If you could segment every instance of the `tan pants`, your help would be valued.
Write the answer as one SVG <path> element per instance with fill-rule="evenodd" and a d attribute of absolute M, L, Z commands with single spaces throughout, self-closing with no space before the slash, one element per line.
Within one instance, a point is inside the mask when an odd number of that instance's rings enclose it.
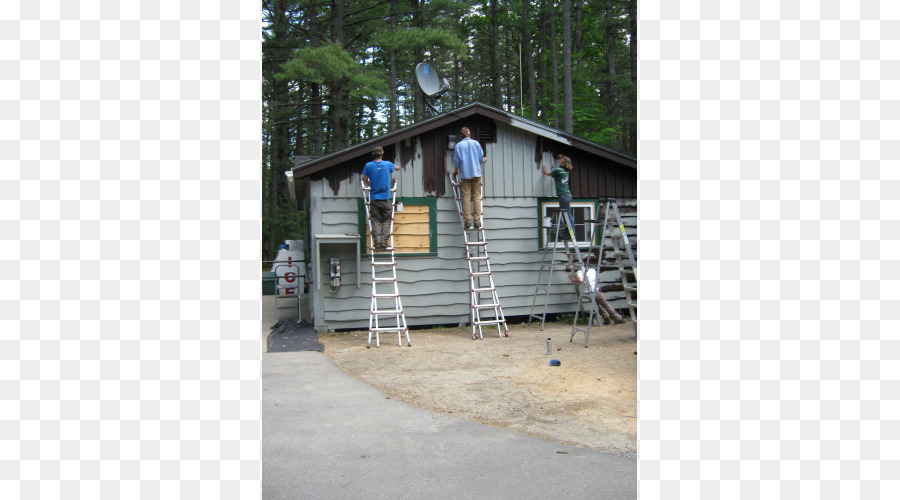
<path fill-rule="evenodd" d="M 617 323 L 621 323 L 623 321 L 623 317 L 614 310 L 611 306 L 606 300 L 599 290 L 597 290 L 595 296 L 595 300 L 601 312 L 604 317 L 609 317 L 613 321 Z"/>
<path fill-rule="evenodd" d="M 462 196 L 463 216 L 466 226 L 470 226 L 473 221 L 472 207 L 470 205 L 474 194 L 474 222 L 480 225 L 482 212 L 482 177 L 476 177 L 469 179 L 461 179 L 460 184 L 461 184 Z"/>

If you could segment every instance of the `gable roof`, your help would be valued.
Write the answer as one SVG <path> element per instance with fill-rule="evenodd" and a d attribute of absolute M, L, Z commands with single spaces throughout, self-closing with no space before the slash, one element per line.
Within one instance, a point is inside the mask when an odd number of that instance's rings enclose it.
<path fill-rule="evenodd" d="M 295 179 L 304 178 L 356 158 L 362 153 L 367 153 L 370 148 L 377 144 L 390 142 L 395 143 L 445 125 L 477 115 L 492 119 L 532 133 L 608 159 L 625 166 L 636 169 L 638 164 L 635 158 L 564 132 L 481 103 L 476 102 L 472 104 L 441 114 L 354 145 L 293 167 L 293 175 Z"/>

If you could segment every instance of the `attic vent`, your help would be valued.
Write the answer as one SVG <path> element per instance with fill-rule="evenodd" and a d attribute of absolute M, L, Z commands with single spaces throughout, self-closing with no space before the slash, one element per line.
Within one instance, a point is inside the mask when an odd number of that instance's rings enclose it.
<path fill-rule="evenodd" d="M 483 125 L 478 129 L 477 134 L 477 138 L 480 142 L 491 143 L 496 142 L 496 132 L 494 124 L 488 125 Z"/>

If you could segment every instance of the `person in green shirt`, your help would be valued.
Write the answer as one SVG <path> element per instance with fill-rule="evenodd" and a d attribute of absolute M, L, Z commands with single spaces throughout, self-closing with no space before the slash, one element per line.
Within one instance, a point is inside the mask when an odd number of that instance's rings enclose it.
<path fill-rule="evenodd" d="M 558 167 L 548 171 L 546 166 L 542 165 L 543 174 L 554 178 L 556 193 L 558 197 L 560 210 L 566 210 L 569 220 L 574 225 L 574 216 L 571 207 L 572 195 L 569 186 L 569 174 L 574 168 L 569 157 L 559 154 L 557 157 L 559 165 Z"/>

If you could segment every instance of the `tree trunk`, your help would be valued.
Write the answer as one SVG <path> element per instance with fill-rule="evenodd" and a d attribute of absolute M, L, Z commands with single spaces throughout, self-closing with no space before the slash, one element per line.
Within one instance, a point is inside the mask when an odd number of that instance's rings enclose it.
<path fill-rule="evenodd" d="M 311 145 L 311 154 L 317 156 L 322 156 L 324 146 L 323 141 L 323 124 L 322 99 L 320 85 L 315 83 L 310 83 L 310 117 L 312 122 L 311 129 L 312 134 Z"/>
<path fill-rule="evenodd" d="M 289 137 L 290 132 L 286 113 L 289 97 L 288 81 L 280 81 L 273 78 L 270 80 L 271 92 L 271 104 L 270 119 L 273 124 L 269 162 L 271 174 L 269 189 L 269 228 L 268 255 L 274 259 L 277 238 L 282 232 L 278 224 L 280 216 L 278 199 L 286 192 L 286 185 L 284 173 L 289 164 Z M 279 64 L 287 59 L 286 47 L 290 29 L 287 8 L 287 1 L 282 0 L 272 3 L 272 27 L 273 39 L 280 41 L 270 50 L 269 59 Z"/>
<path fill-rule="evenodd" d="M 515 77 L 511 73 L 513 65 L 509 63 L 516 57 L 511 54 L 516 44 L 512 41 L 508 30 L 504 30 L 503 39 L 503 56 L 500 61 L 507 61 L 505 65 L 501 62 L 501 74 L 506 68 L 506 78 L 501 80 L 501 87 L 506 87 L 500 100 L 504 105 L 500 108 L 513 113 L 515 105 L 517 90 L 514 86 Z"/>
<path fill-rule="evenodd" d="M 523 0 L 523 22 L 524 54 L 527 77 L 527 83 L 530 114 L 531 120 L 537 121 L 537 105 L 535 83 L 534 64 L 531 40 L 531 22 L 529 9 L 530 5 L 530 0 Z"/>
<path fill-rule="evenodd" d="M 492 34 L 492 53 L 491 64 L 492 86 L 492 105 L 498 108 L 502 108 L 501 70 L 500 46 L 499 23 L 499 13 L 498 0 L 491 0 Z"/>
<path fill-rule="evenodd" d="M 262 257 L 265 261 L 271 254 L 271 243 L 267 233 L 271 232 L 273 227 L 269 219 L 273 217 L 270 200 L 271 182 L 273 174 L 273 170 L 271 167 L 271 156 L 270 133 L 268 124 L 269 120 L 264 110 L 263 114 L 262 141 L 261 147 L 262 159 L 262 194 L 263 198 L 262 211 L 263 220 Z"/>
<path fill-rule="evenodd" d="M 633 92 L 630 95 L 630 104 L 633 106 L 630 114 L 631 120 L 630 128 L 631 132 L 630 143 L 626 152 L 637 158 L 637 127 L 636 123 L 637 105 L 636 93 L 637 85 L 637 39 L 636 6 L 636 0 L 629 0 L 628 6 L 630 30 L 630 61 L 631 79 Z"/>
<path fill-rule="evenodd" d="M 389 52 L 390 69 L 389 74 L 390 99 L 389 108 L 389 130 L 392 131 L 399 128 L 398 103 L 396 63 L 396 51 L 392 45 Z M 390 30 L 392 33 L 396 32 L 397 26 L 397 22 L 395 13 L 396 7 L 396 0 L 391 0 L 390 5 Z"/>
<path fill-rule="evenodd" d="M 421 88 L 413 71 L 411 74 L 413 80 L 417 82 L 414 86 L 414 122 L 418 122 L 425 118 L 425 95 Z M 423 17 L 420 8 L 419 0 L 411 0 L 412 14 L 412 24 L 414 28 L 423 28 Z M 423 62 L 424 54 L 420 48 L 415 48 L 414 53 L 416 63 Z"/>
<path fill-rule="evenodd" d="M 552 72 L 552 79 L 553 123 L 553 127 L 559 128 L 559 96 L 558 73 L 557 42 L 555 18 L 555 9 L 554 0 L 550 0 L 550 44 Z"/>
<path fill-rule="evenodd" d="M 575 17 L 575 34 L 574 49 L 576 57 L 576 64 L 580 57 L 583 51 L 583 37 L 582 30 L 583 8 L 584 0 L 575 0 L 576 2 L 575 6 L 576 10 Z"/>
<path fill-rule="evenodd" d="M 330 100 L 329 115 L 332 131 L 332 151 L 338 151 L 347 147 L 349 143 L 348 121 L 349 117 L 349 99 L 348 82 L 347 78 L 342 78 L 332 86 Z M 332 0 L 332 41 L 343 47 L 344 40 L 344 0 Z"/>
<path fill-rule="evenodd" d="M 323 104 L 321 92 L 321 85 L 310 81 L 310 117 L 312 121 L 311 132 L 311 154 L 317 156 L 321 156 L 324 148 L 323 133 Z M 309 0 L 309 32 L 310 44 L 313 48 L 319 45 L 319 24 L 316 4 L 316 0 Z"/>
<path fill-rule="evenodd" d="M 540 97 L 540 113 L 539 120 L 543 123 L 547 123 L 549 119 L 547 88 L 547 77 L 548 73 L 547 60 L 544 48 L 549 45 L 547 42 L 547 26 L 548 0 L 541 0 L 539 18 L 539 34 L 538 55 L 540 76 L 536 92 Z"/>
<path fill-rule="evenodd" d="M 615 80 L 616 76 L 615 57 L 615 22 L 611 0 L 606 0 L 605 4 L 606 10 L 606 27 L 605 31 L 606 41 L 606 56 L 608 64 L 608 82 L 606 96 L 607 108 L 609 115 L 609 124 L 612 128 L 616 125 L 618 113 L 615 98 Z"/>
<path fill-rule="evenodd" d="M 571 0 L 563 0 L 562 4 L 563 52 L 563 84 L 564 100 L 563 123 L 563 130 L 571 135 L 573 131 L 572 61 L 572 44 L 571 21 Z"/>

